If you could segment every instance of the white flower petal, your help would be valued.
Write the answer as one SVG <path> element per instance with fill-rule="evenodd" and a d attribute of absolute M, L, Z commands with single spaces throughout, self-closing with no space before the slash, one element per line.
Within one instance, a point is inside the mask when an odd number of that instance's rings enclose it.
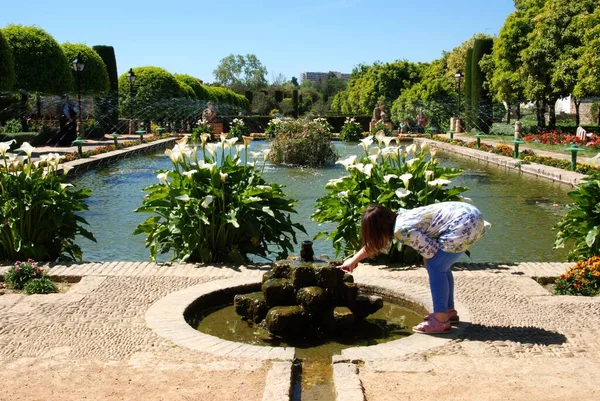
<path fill-rule="evenodd" d="M 402 188 L 400 188 L 396 190 L 395 193 L 399 198 L 403 198 L 411 194 L 412 192 L 409 190 Z"/>

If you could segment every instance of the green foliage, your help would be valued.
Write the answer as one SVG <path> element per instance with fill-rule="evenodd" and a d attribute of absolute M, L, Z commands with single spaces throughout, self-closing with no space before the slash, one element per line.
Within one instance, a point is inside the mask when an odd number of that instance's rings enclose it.
<path fill-rule="evenodd" d="M 3 135 L 4 134 L 8 134 L 21 132 L 21 124 L 19 120 L 13 119 L 12 120 L 8 120 L 5 124 L 2 130 Z"/>
<path fill-rule="evenodd" d="M 356 142 L 360 140 L 363 136 L 362 128 L 360 124 L 356 122 L 354 118 L 350 118 L 346 118 L 346 119 L 339 136 L 342 141 L 349 142 Z"/>
<path fill-rule="evenodd" d="M 600 93 L 600 77 L 596 70 L 597 67 L 600 63 L 600 8 L 597 8 L 592 14 L 588 14 L 582 17 L 580 22 L 585 32 L 583 37 L 580 61 L 580 68 L 578 71 L 578 80 L 574 88 L 573 95 L 578 98 L 582 98 L 588 95 L 592 95 Z"/>
<path fill-rule="evenodd" d="M 174 77 L 179 81 L 183 82 L 191 87 L 191 88 L 195 94 L 195 98 L 199 100 L 209 100 L 209 95 L 205 87 L 204 87 L 199 79 L 189 75 L 185 74 L 174 74 Z"/>
<path fill-rule="evenodd" d="M 30 281 L 23 287 L 24 291 L 27 295 L 38 294 L 46 294 L 59 292 L 58 291 L 57 287 L 51 279 L 47 277 L 40 277 L 42 278 L 37 278 Z"/>
<path fill-rule="evenodd" d="M 576 265 L 569 268 L 568 271 L 555 280 L 554 285 L 554 290 L 557 295 L 595 296 L 600 294 L 600 256 L 595 256 L 588 259 L 584 259 L 577 261 Z"/>
<path fill-rule="evenodd" d="M 20 90 L 58 95 L 73 90 L 74 86 L 70 62 L 66 57 L 59 44 L 45 31 L 36 27 L 16 25 L 9 25 L 1 31 L 12 49 L 14 61 L 14 68 L 16 75 L 16 81 L 15 88 Z"/>
<path fill-rule="evenodd" d="M 488 135 L 492 122 L 492 100 L 488 90 L 484 87 L 485 75 L 480 66 L 480 62 L 484 56 L 492 52 L 493 44 L 493 39 L 475 39 L 473 47 L 471 73 L 471 104 L 473 121 L 472 121 L 474 128 Z"/>
<path fill-rule="evenodd" d="M 267 138 L 275 138 L 280 131 L 281 131 L 285 121 L 287 121 L 287 119 L 278 118 L 274 118 L 267 123 L 267 127 L 265 130 L 265 134 Z"/>
<path fill-rule="evenodd" d="M 231 54 L 220 61 L 218 66 L 213 72 L 217 83 L 241 92 L 248 89 L 253 90 L 258 90 L 267 86 L 267 69 L 254 54 L 238 55 Z"/>
<path fill-rule="evenodd" d="M 469 48 L 466 53 L 466 62 L 464 91 L 465 95 L 465 103 L 466 107 L 465 116 L 465 127 L 468 131 L 473 127 L 472 104 L 472 82 L 473 74 L 472 76 L 473 58 L 473 49 Z"/>
<path fill-rule="evenodd" d="M 361 214 L 370 203 L 378 203 L 394 210 L 401 208 L 410 209 L 443 201 L 460 200 L 459 194 L 468 189 L 463 187 L 448 187 L 450 179 L 461 174 L 459 169 L 440 167 L 435 157 L 436 150 L 411 144 L 404 152 L 401 147 L 389 146 L 392 137 L 377 136 L 378 147 L 370 148 L 374 138 L 370 136 L 361 141 L 365 155 L 359 158 L 353 156 L 337 162 L 345 167 L 349 174 L 341 178 L 331 180 L 326 187 L 327 194 L 317 200 L 316 209 L 311 218 L 319 223 L 334 222 L 337 226 L 332 232 L 320 232 L 315 238 L 325 237 L 332 240 L 337 254 L 349 255 L 361 249 L 360 230 Z M 387 261 L 410 263 L 416 262 L 419 256 L 412 248 L 404 246 L 393 239 L 392 250 Z"/>
<path fill-rule="evenodd" d="M 211 136 L 213 132 L 212 127 L 206 120 L 203 119 L 198 121 L 196 128 L 192 132 L 191 139 L 193 143 L 199 143 L 201 138 L 204 133 L 205 135 L 203 141 L 206 141 Z"/>
<path fill-rule="evenodd" d="M 388 136 L 391 134 L 391 130 L 386 124 L 382 123 L 377 123 L 373 128 L 370 134 L 373 135 L 374 135 L 381 131 L 387 136 Z"/>
<path fill-rule="evenodd" d="M 167 71 L 158 67 L 140 67 L 132 69 L 136 76 L 134 96 L 134 102 L 136 110 L 144 110 L 144 114 L 157 118 L 164 117 L 168 110 L 169 105 L 166 101 L 176 98 L 181 98 L 185 96 L 178 81 Z M 130 99 L 130 85 L 124 72 L 119 78 L 119 103 L 121 114 L 126 115 L 129 113 Z"/>
<path fill-rule="evenodd" d="M 180 87 L 180 89 L 186 99 L 195 100 L 197 100 L 197 96 L 195 92 L 192 87 L 185 82 L 180 80 L 177 80 L 178 83 Z"/>
<path fill-rule="evenodd" d="M 105 133 L 108 133 L 117 126 L 119 114 L 118 99 L 118 74 L 115 54 L 113 46 L 98 45 L 91 47 L 101 58 L 106 68 L 109 81 L 109 91 L 107 95 L 96 99 L 94 104 L 95 108 L 95 118 L 99 123 Z"/>
<path fill-rule="evenodd" d="M 66 58 L 72 62 L 77 56 L 80 53 L 85 66 L 81 74 L 82 93 L 86 94 L 101 95 L 107 94 L 110 88 L 109 75 L 105 63 L 96 51 L 84 44 L 72 44 L 67 42 L 61 45 Z M 77 72 L 72 69 L 71 70 L 75 84 L 75 90 L 77 87 Z"/>
<path fill-rule="evenodd" d="M 573 248 L 569 251 L 568 260 L 574 261 L 600 255 L 600 173 L 595 173 L 587 177 L 568 194 L 575 202 L 570 205 L 567 213 L 555 227 L 558 231 L 555 242 L 554 248 L 563 248 L 566 243 L 573 242 Z"/>
<path fill-rule="evenodd" d="M 244 153 L 243 161 L 235 145 L 237 138 L 222 140 L 220 145 L 202 142 L 201 154 L 197 155 L 184 141 L 166 152 L 173 162 L 174 168 L 170 171 L 163 171 L 158 174 L 159 183 L 143 189 L 147 192 L 140 208 L 135 211 L 154 214 L 139 226 L 133 234 L 147 234 L 146 245 L 154 262 L 158 253 L 166 253 L 173 249 L 173 260 L 196 262 L 227 262 L 246 263 L 250 254 L 269 258 L 272 246 L 278 249 L 277 257 L 285 259 L 296 241 L 294 229 L 304 232 L 304 227 L 290 220 L 290 213 L 294 213 L 294 201 L 287 198 L 278 184 L 268 183 L 261 177 L 265 162 L 260 169 L 255 168 L 255 163 L 248 162 L 248 150 L 246 146 L 240 151 Z"/>
<path fill-rule="evenodd" d="M 217 86 L 209 86 L 203 85 L 208 95 L 208 100 L 214 103 L 223 103 L 238 107 L 244 109 L 249 109 L 249 102 L 247 98 L 243 95 L 241 95 L 229 89 Z"/>
<path fill-rule="evenodd" d="M 276 123 L 278 128 L 272 143 L 272 151 L 270 154 L 269 160 L 275 164 L 284 164 L 317 167 L 332 165 L 335 161 L 337 157 L 332 142 L 330 141 L 331 127 L 325 119 L 319 118 L 314 120 L 302 119 L 283 119 Z"/>
<path fill-rule="evenodd" d="M 420 107 L 422 107 L 426 116 L 428 117 L 430 125 L 443 129 L 448 127 L 450 117 L 455 114 L 456 106 L 456 91 L 451 81 L 445 77 L 447 68 L 446 67 L 445 59 L 438 59 L 425 66 L 422 72 L 422 79 L 408 89 L 404 90 L 394 102 L 391 109 L 392 121 L 399 122 L 406 120 L 412 122 L 411 126 L 414 126 L 416 122 L 414 117 L 416 116 Z"/>
<path fill-rule="evenodd" d="M 77 213 L 87 209 L 85 202 L 91 192 L 86 189 L 71 189 L 72 185 L 62 183 L 62 177 L 56 174 L 56 169 L 61 158 L 58 154 L 42 157 L 39 165 L 32 163 L 30 157 L 33 148 L 27 143 L 22 144 L 20 149 L 28 155 L 24 161 L 6 152 L 13 141 L 0 143 L 0 152 L 2 156 L 0 160 L 0 219 L 3 223 L 0 227 L 0 260 L 21 260 L 30 258 L 40 261 L 56 261 L 59 257 L 68 260 L 82 260 L 81 248 L 74 242 L 77 234 L 94 241 L 94 236 L 80 225 L 88 223 Z"/>
<path fill-rule="evenodd" d="M 230 138 L 234 137 L 240 140 L 242 140 L 244 136 L 249 136 L 250 134 L 250 128 L 246 125 L 242 119 L 235 118 L 232 122 L 229 133 Z"/>
<path fill-rule="evenodd" d="M 420 80 L 424 65 L 405 61 L 398 61 L 384 64 L 376 63 L 371 66 L 363 66 L 359 69 L 355 69 L 352 74 L 346 90 L 337 93 L 331 103 L 331 108 L 335 111 L 345 114 L 370 114 L 376 105 L 378 100 L 383 100 L 390 105 L 402 92 Z"/>
<path fill-rule="evenodd" d="M 11 49 L 7 41 L 4 37 L 0 29 L 0 91 L 8 91 L 13 89 L 15 85 L 16 79 L 15 71 L 13 54 Z"/>
<path fill-rule="evenodd" d="M 18 261 L 5 273 L 5 280 L 9 288 L 20 290 L 24 288 L 27 283 L 34 279 L 43 277 L 44 273 L 43 269 L 34 261 L 29 258 L 27 262 L 22 262 Z"/>

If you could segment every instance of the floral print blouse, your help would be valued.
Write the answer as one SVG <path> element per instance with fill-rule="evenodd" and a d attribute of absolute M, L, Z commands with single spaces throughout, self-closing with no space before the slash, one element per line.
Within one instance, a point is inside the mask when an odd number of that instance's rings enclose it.
<path fill-rule="evenodd" d="M 452 253 L 460 253 L 465 251 L 483 236 L 491 225 L 484 220 L 480 211 L 473 205 L 462 202 L 443 202 L 409 210 L 405 209 L 400 209 L 396 218 L 394 230 L 394 235 L 401 243 L 409 246 L 416 250 L 426 259 L 431 259 L 439 249 Z"/>

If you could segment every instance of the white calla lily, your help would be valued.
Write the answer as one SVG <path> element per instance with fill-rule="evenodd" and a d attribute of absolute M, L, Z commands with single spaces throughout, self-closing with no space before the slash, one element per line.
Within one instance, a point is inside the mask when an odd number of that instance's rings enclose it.
<path fill-rule="evenodd" d="M 415 153 L 417 148 L 415 144 L 414 143 L 406 147 L 406 151 L 408 154 Z"/>
<path fill-rule="evenodd" d="M 431 159 L 435 159 L 435 157 L 438 152 L 438 148 L 434 147 L 430 150 Z"/>
<path fill-rule="evenodd" d="M 62 166 L 63 174 L 66 175 L 67 175 L 69 171 L 70 171 L 74 168 L 73 167 L 68 165 L 64 165 Z M 36 167 L 38 167 L 37 164 Z M 39 166 L 39 163 L 38 164 Z"/>
<path fill-rule="evenodd" d="M 406 163 L 408 167 L 412 167 L 413 164 L 420 160 L 419 158 L 413 158 L 409 160 Z"/>
<path fill-rule="evenodd" d="M 250 156 L 254 159 L 258 159 L 260 157 L 261 153 L 262 152 L 251 151 L 249 152 L 248 152 Z"/>
<path fill-rule="evenodd" d="M 430 170 L 426 170 L 425 173 L 426 182 L 427 181 L 429 181 L 433 179 L 434 175 L 434 171 Z"/>
<path fill-rule="evenodd" d="M 365 164 L 363 171 L 363 172 L 367 177 L 371 177 L 371 173 L 374 166 L 374 165 L 370 163 L 366 165 Z"/>
<path fill-rule="evenodd" d="M 375 134 L 375 138 L 378 142 L 379 146 L 381 146 L 383 141 L 386 136 L 385 132 L 382 129 Z"/>
<path fill-rule="evenodd" d="M 411 194 L 412 192 L 409 190 L 402 188 L 400 188 L 396 190 L 395 193 L 399 198 L 403 198 Z"/>
<path fill-rule="evenodd" d="M 357 156 L 356 155 L 352 155 L 344 159 L 343 159 L 336 161 L 336 164 L 340 164 L 346 168 L 347 168 L 347 166 L 354 164 L 357 158 Z"/>
<path fill-rule="evenodd" d="M 190 179 L 192 175 L 196 173 L 199 170 L 194 169 L 192 170 L 186 171 L 182 173 L 186 178 Z"/>
<path fill-rule="evenodd" d="M 271 153 L 271 149 L 269 148 L 267 149 L 265 149 L 262 151 L 265 162 L 267 160 L 270 153 Z"/>
<path fill-rule="evenodd" d="M 203 208 L 207 208 L 212 202 L 213 201 L 213 197 L 212 195 L 208 195 L 203 201 L 201 204 L 201 205 Z"/>
<path fill-rule="evenodd" d="M 202 145 L 205 145 L 210 137 L 211 135 L 208 133 L 202 133 L 200 136 L 201 141 Z"/>
<path fill-rule="evenodd" d="M 396 140 L 396 138 L 392 137 L 387 137 L 387 136 L 383 138 L 383 141 L 387 148 L 388 147 L 389 147 L 391 142 Z"/>
<path fill-rule="evenodd" d="M 406 189 L 408 189 L 410 179 L 414 176 L 410 173 L 406 173 L 404 174 L 403 174 L 399 177 L 403 182 Z"/>
<path fill-rule="evenodd" d="M 372 162 L 370 163 L 377 164 L 377 161 L 379 156 L 376 154 L 368 156 L 368 159 Z"/>
<path fill-rule="evenodd" d="M 398 178 L 398 176 L 394 174 L 388 174 L 383 177 L 385 182 L 387 183 L 385 184 L 389 184 L 389 181 L 393 178 Z"/>
<path fill-rule="evenodd" d="M 66 188 L 70 187 L 73 187 L 73 185 L 69 183 L 61 183 L 60 186 L 61 190 L 63 190 L 63 192 Z"/>
<path fill-rule="evenodd" d="M 12 139 L 14 140 L 12 140 L 5 142 L 0 142 L 0 153 L 3 157 L 7 154 L 6 153 L 10 148 L 13 143 L 16 143 L 16 140 Z"/>
<path fill-rule="evenodd" d="M 160 182 L 165 183 L 167 183 L 167 173 L 159 173 L 157 176 L 157 178 Z"/>
<path fill-rule="evenodd" d="M 275 217 L 274 213 L 271 209 L 270 207 L 266 206 L 262 208 L 262 211 L 268 214 L 273 217 Z"/>
<path fill-rule="evenodd" d="M 219 172 L 220 176 L 222 182 L 225 182 L 228 176 L 228 174 L 226 173 Z"/>
<path fill-rule="evenodd" d="M 24 142 L 18 150 L 20 150 L 26 153 L 29 158 L 30 158 L 32 153 L 35 148 L 28 143 L 29 142 Z"/>
<path fill-rule="evenodd" d="M 185 195 L 182 195 L 175 197 L 175 199 L 180 200 L 186 202 L 190 200 L 191 199 L 188 194 L 183 194 Z"/>
<path fill-rule="evenodd" d="M 372 136 L 368 136 L 368 137 L 361 139 L 360 142 L 359 146 L 362 146 L 365 151 L 368 151 L 368 149 L 373 142 L 373 138 Z"/>
<path fill-rule="evenodd" d="M 211 157 L 214 157 L 217 149 L 218 149 L 218 145 L 213 143 L 208 143 L 205 148 L 205 150 L 209 153 Z"/>
<path fill-rule="evenodd" d="M 430 186 L 436 186 L 434 187 L 440 186 L 447 185 L 451 183 L 451 181 L 446 179 L 437 179 L 435 180 L 429 181 L 428 184 Z"/>

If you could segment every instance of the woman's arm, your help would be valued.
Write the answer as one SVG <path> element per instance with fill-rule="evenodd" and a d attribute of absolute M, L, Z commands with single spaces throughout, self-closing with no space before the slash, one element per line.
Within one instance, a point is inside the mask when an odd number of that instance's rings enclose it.
<path fill-rule="evenodd" d="M 366 250 L 364 246 L 354 255 L 350 258 L 345 261 L 344 262 L 340 267 L 344 270 L 351 272 L 356 268 L 358 263 L 369 256 L 369 254 Z"/>

